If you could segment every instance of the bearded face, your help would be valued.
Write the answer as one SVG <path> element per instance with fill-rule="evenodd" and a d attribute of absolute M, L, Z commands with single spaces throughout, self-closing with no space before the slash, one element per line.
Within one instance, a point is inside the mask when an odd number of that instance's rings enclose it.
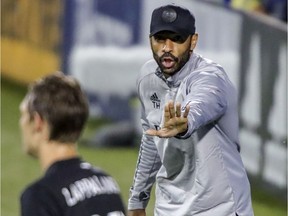
<path fill-rule="evenodd" d="M 193 46 L 192 43 L 192 36 L 189 36 L 186 38 L 181 37 L 181 35 L 168 31 L 164 31 L 154 35 L 150 38 L 150 42 L 153 54 L 155 60 L 166 77 L 171 76 L 180 70 L 186 63 L 189 59 L 191 55 Z"/>

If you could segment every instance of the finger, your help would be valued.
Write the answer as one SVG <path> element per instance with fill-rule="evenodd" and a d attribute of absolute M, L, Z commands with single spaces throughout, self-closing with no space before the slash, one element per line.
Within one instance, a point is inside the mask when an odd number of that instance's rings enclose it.
<path fill-rule="evenodd" d="M 147 135 L 154 136 L 158 136 L 158 131 L 153 129 L 149 129 L 145 131 L 146 136 Z"/>
<path fill-rule="evenodd" d="M 170 113 L 169 108 L 169 104 L 166 104 L 164 108 L 164 122 L 168 122 L 170 119 Z"/>
<path fill-rule="evenodd" d="M 171 131 L 169 134 L 169 131 L 165 130 L 160 129 L 162 130 L 147 129 L 149 130 L 145 131 L 145 134 L 151 136 L 157 136 L 161 138 L 165 138 L 172 137 L 172 135 L 170 135 Z"/>
<path fill-rule="evenodd" d="M 174 118 L 175 117 L 175 113 L 174 102 L 173 101 L 169 101 L 168 105 L 169 105 L 170 118 Z"/>
<path fill-rule="evenodd" d="M 189 113 L 190 107 L 191 106 L 187 105 L 183 114 L 183 117 L 186 118 L 187 118 L 187 117 Z"/>
<path fill-rule="evenodd" d="M 176 105 L 176 115 L 177 117 L 181 117 L 181 105 L 182 104 L 178 103 Z"/>

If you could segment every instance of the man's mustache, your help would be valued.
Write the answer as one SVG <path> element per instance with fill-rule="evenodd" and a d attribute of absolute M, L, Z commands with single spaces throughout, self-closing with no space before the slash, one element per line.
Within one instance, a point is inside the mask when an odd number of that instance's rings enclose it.
<path fill-rule="evenodd" d="M 173 59 L 173 61 L 177 62 L 178 60 L 178 58 L 174 56 L 170 53 L 167 52 L 165 53 L 160 57 L 160 61 L 163 61 L 163 58 L 167 58 L 168 57 Z"/>

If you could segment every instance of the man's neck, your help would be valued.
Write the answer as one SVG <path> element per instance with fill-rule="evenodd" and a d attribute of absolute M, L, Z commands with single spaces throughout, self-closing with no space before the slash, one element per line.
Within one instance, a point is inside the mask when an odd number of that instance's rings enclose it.
<path fill-rule="evenodd" d="M 63 143 L 51 142 L 51 141 L 42 145 L 39 154 L 39 160 L 41 168 L 44 172 L 54 163 L 61 160 L 65 160 L 73 158 L 78 156 L 77 147 L 77 145 L 73 143 Z"/>

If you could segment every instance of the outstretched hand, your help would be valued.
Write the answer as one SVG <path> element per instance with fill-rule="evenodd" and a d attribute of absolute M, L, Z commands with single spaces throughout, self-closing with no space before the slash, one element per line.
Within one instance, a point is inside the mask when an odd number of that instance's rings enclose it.
<path fill-rule="evenodd" d="M 176 135 L 184 132 L 187 131 L 188 127 L 188 121 L 187 117 L 189 112 L 189 106 L 186 107 L 184 112 L 182 114 L 181 111 L 181 104 L 177 102 L 175 107 L 174 108 L 174 103 L 173 101 L 169 101 L 165 106 L 164 111 L 164 123 L 163 127 L 159 130 L 151 129 L 149 129 L 145 132 L 147 135 L 156 136 L 163 138 L 167 138 L 176 136 Z"/>

